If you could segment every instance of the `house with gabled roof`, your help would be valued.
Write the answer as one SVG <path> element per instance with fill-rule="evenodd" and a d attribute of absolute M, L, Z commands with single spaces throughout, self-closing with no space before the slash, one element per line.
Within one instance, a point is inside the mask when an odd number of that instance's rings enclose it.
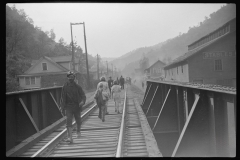
<path fill-rule="evenodd" d="M 236 17 L 226 23 L 222 26 L 207 35 L 188 45 L 188 52 L 174 60 L 169 64 L 164 67 L 165 73 L 165 80 L 170 81 L 191 82 L 195 83 L 214 84 L 236 87 Z"/>
<path fill-rule="evenodd" d="M 164 70 L 163 68 L 166 64 L 163 62 L 159 60 L 156 61 L 156 62 L 151 65 L 151 66 L 144 70 L 146 78 L 147 77 L 153 79 L 163 79 L 164 77 Z"/>
<path fill-rule="evenodd" d="M 62 84 L 67 81 L 66 76 L 67 72 L 73 69 L 72 64 L 72 56 L 66 56 L 50 57 L 44 56 L 37 60 L 33 60 L 32 66 L 26 71 L 25 70 L 24 74 L 18 75 L 19 84 L 22 89 L 30 89 L 43 88 L 57 85 L 58 86 L 64 85 Z M 85 76 L 84 73 L 77 72 L 79 71 L 79 63 L 78 65 L 79 58 L 75 56 L 75 69 L 77 73 L 76 82 L 82 82 L 87 81 L 82 78 Z"/>

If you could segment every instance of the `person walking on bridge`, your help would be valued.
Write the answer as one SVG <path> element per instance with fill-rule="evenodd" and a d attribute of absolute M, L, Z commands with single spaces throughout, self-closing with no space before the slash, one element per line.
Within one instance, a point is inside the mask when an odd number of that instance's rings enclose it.
<path fill-rule="evenodd" d="M 121 92 L 121 86 L 117 84 L 117 81 L 115 80 L 113 85 L 111 89 L 112 96 L 114 100 L 115 104 L 115 112 L 120 113 L 119 110 L 119 108 L 121 100 L 120 94 Z"/>
<path fill-rule="evenodd" d="M 111 93 L 111 88 L 113 84 L 113 81 L 110 75 L 108 82 L 108 85 L 110 93 L 110 99 L 112 94 Z"/>
<path fill-rule="evenodd" d="M 108 83 L 106 81 L 105 77 L 101 77 L 100 80 L 100 81 L 97 86 L 97 91 L 99 88 L 100 84 L 103 84 L 103 89 L 102 93 L 103 97 L 103 100 L 106 101 L 106 106 L 105 113 L 106 115 L 110 113 L 107 112 L 107 103 L 110 96 L 109 88 L 108 87 Z M 101 111 L 99 111 L 99 118 L 101 118 Z"/>
<path fill-rule="evenodd" d="M 80 136 L 81 120 L 81 116 L 82 106 L 85 104 L 86 100 L 86 96 L 81 86 L 75 83 L 74 78 L 75 80 L 75 76 L 74 72 L 69 71 L 67 74 L 68 80 L 69 81 L 65 83 L 62 88 L 61 99 L 61 110 L 64 116 L 65 114 L 66 116 L 66 124 L 68 136 L 68 141 L 71 143 L 73 143 L 72 134 L 72 122 L 73 116 L 74 116 L 77 126 L 77 135 L 78 139 Z"/>
<path fill-rule="evenodd" d="M 105 121 L 105 117 L 106 103 L 107 100 L 103 100 L 103 93 L 102 95 L 103 89 L 103 85 L 104 84 L 100 83 L 97 90 L 96 91 L 94 95 L 94 99 L 95 99 L 97 104 L 99 108 L 100 113 L 99 118 L 102 119 L 102 123 L 103 122 Z"/>
<path fill-rule="evenodd" d="M 124 81 L 125 81 L 123 77 L 122 78 L 122 74 L 119 80 L 120 80 L 121 89 L 124 89 Z"/>

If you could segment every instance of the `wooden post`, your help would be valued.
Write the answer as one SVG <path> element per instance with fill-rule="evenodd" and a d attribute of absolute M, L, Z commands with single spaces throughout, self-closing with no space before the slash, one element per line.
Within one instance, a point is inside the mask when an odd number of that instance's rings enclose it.
<path fill-rule="evenodd" d="M 171 88 L 169 89 L 163 104 L 161 109 L 159 113 L 155 123 L 152 130 L 154 130 L 158 121 L 159 118 L 164 107 L 166 101 L 171 90 Z"/>
<path fill-rule="evenodd" d="M 148 89 L 148 90 L 143 100 L 142 105 L 143 106 L 145 102 L 146 98 L 147 97 L 152 85 L 152 83 L 151 83 L 149 88 Z"/>
<path fill-rule="evenodd" d="M 152 98 L 149 106 L 147 110 L 146 115 L 147 117 L 147 114 L 150 108 L 153 101 L 156 97 L 155 96 L 159 86 L 157 86 L 157 87 L 154 94 Z"/>
<path fill-rule="evenodd" d="M 28 111 L 27 108 L 24 103 L 22 99 L 20 97 L 19 100 L 21 103 L 24 109 L 32 123 L 37 132 L 39 132 L 39 130 L 33 119 L 31 115 Z"/>
<path fill-rule="evenodd" d="M 176 153 L 181 142 L 187 128 L 191 118 L 196 106 L 199 99 L 200 98 L 199 95 L 195 95 L 196 97 L 196 98 L 190 112 L 185 124 L 184 125 L 183 129 L 181 133 L 177 143 L 172 154 L 172 157 L 174 157 Z"/>
<path fill-rule="evenodd" d="M 179 105 L 180 107 L 179 102 L 179 100 L 178 87 L 176 87 L 176 92 L 177 102 L 177 106 L 178 120 L 178 131 L 180 136 L 181 130 L 180 124 L 181 126 L 180 119 L 180 112 Z"/>
<path fill-rule="evenodd" d="M 188 102 L 187 93 L 187 89 L 185 89 L 183 90 L 184 94 L 184 109 L 185 117 L 184 121 L 186 121 L 188 117 Z"/>
<path fill-rule="evenodd" d="M 227 120 L 227 136 L 228 140 L 229 154 L 230 157 L 235 157 L 236 155 L 236 127 L 235 123 L 234 102 L 234 98 L 229 96 L 226 96 L 225 99 L 225 105 L 227 113 L 226 112 L 227 118 L 226 116 Z"/>
<path fill-rule="evenodd" d="M 215 157 L 216 155 L 216 140 L 215 125 L 215 120 L 214 105 L 214 94 L 210 92 L 210 94 L 208 91 L 209 110 L 210 111 L 209 115 L 209 119 L 210 121 L 209 123 L 210 127 L 209 128 L 210 132 L 210 136 L 211 142 L 210 141 L 211 147 L 211 154 L 213 155 L 210 155 Z"/>

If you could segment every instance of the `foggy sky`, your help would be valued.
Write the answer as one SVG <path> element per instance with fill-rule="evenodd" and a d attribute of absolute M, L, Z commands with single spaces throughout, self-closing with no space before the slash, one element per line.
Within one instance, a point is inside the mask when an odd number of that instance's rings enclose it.
<path fill-rule="evenodd" d="M 94 56 L 98 54 L 102 57 L 118 57 L 140 47 L 151 46 L 179 35 L 179 33 L 186 33 L 189 27 L 195 26 L 211 14 L 221 8 L 225 4 L 219 3 L 198 3 L 185 3 L 133 3 L 28 3 L 23 3 L 19 4 L 15 3 L 17 9 L 23 9 L 28 16 L 33 19 L 35 26 L 41 27 L 43 31 L 49 31 L 53 28 L 56 35 L 56 43 L 62 37 L 69 44 L 71 40 L 71 36 L 70 23 L 76 23 L 85 22 L 86 35 L 87 39 L 87 47 L 88 53 Z M 73 26 L 73 36 L 85 53 L 83 26 L 81 25 Z M 7 4 L 11 7 L 14 4 Z"/>

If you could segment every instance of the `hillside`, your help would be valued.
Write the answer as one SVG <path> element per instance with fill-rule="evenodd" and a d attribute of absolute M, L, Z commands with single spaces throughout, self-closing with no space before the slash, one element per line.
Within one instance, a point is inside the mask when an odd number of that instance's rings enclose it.
<path fill-rule="evenodd" d="M 211 32 L 215 30 L 230 20 L 236 17 L 236 4 L 229 4 L 222 7 L 218 11 L 211 13 L 208 17 L 206 16 L 204 22 L 200 22 L 196 26 L 190 27 L 187 33 L 184 33 L 173 38 L 169 39 L 164 42 L 161 42 L 153 46 L 145 47 L 138 48 L 133 51 L 129 52 L 113 61 L 116 66 L 122 69 L 122 73 L 128 75 L 134 74 L 134 69 L 139 68 L 139 60 L 143 57 L 143 53 L 144 55 L 149 58 L 149 65 L 153 64 L 158 59 L 166 63 L 182 55 L 187 52 L 188 45 L 206 35 Z"/>
<path fill-rule="evenodd" d="M 18 84 L 17 75 L 22 74 L 31 66 L 31 62 L 38 59 L 43 56 L 53 57 L 55 56 L 72 55 L 72 48 L 71 44 L 66 43 L 62 37 L 56 42 L 56 36 L 53 29 L 49 31 L 42 31 L 40 27 L 34 26 L 34 21 L 25 13 L 23 9 L 18 10 L 14 7 L 16 6 L 10 7 L 6 4 L 6 91 L 8 92 L 12 91 L 16 91 L 20 89 Z M 86 64 L 86 59 L 81 47 L 74 42 L 74 54 L 80 57 L 82 64 Z M 96 63 L 96 58 L 88 54 L 89 68 Z"/>
<path fill-rule="evenodd" d="M 126 65 L 132 62 L 140 60 L 143 56 L 144 55 L 145 55 L 152 52 L 152 50 L 155 50 L 161 48 L 161 47 L 165 42 L 161 43 L 160 43 L 156 45 L 149 47 L 142 47 L 135 50 L 129 52 L 118 58 L 117 58 L 110 62 L 113 63 L 120 69 L 123 69 L 125 66 Z"/>

